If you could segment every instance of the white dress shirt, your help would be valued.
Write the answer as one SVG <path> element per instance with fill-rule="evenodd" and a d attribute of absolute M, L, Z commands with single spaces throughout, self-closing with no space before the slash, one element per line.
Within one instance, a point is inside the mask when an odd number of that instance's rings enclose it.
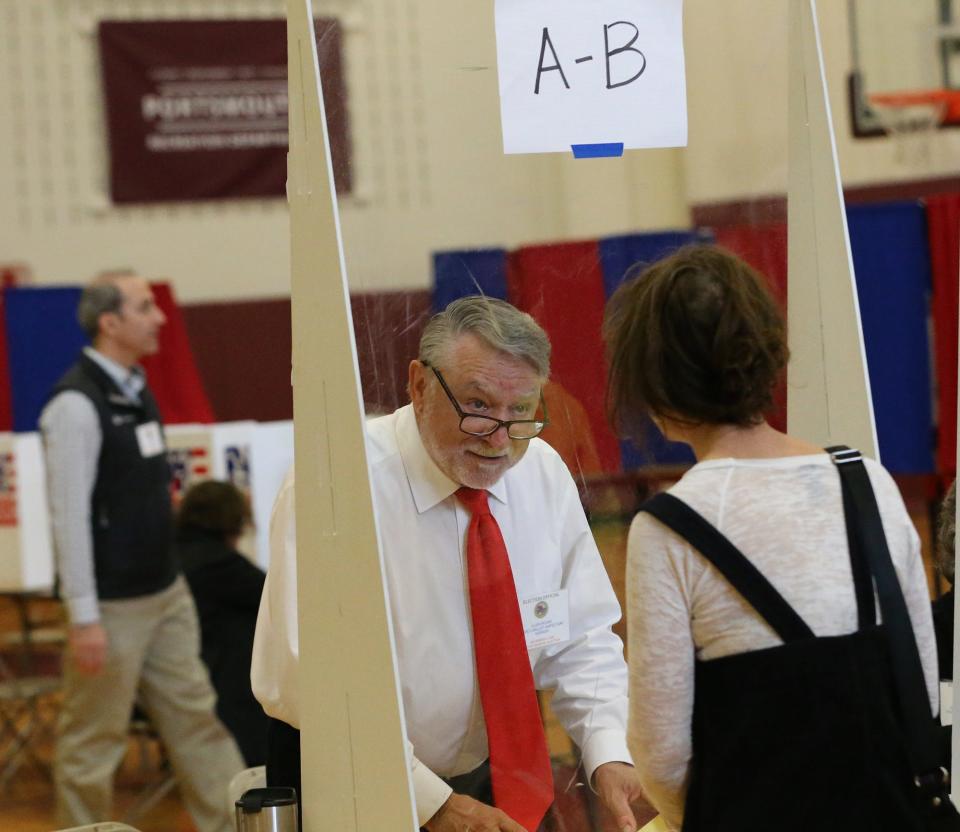
<path fill-rule="evenodd" d="M 469 514 L 453 495 L 459 486 L 438 469 L 422 444 L 411 405 L 368 423 L 368 455 L 386 574 L 408 737 L 413 747 L 412 769 L 419 822 L 427 822 L 448 797 L 451 789 L 440 779 L 474 770 L 488 757 L 487 740 L 475 671 L 465 549 Z M 489 490 L 491 512 L 501 527 L 520 600 L 566 589 L 569 607 L 569 641 L 529 651 L 536 687 L 553 690 L 552 708 L 581 751 L 588 778 L 603 762 L 632 762 L 626 747 L 626 668 L 621 640 L 610 629 L 621 613 L 584 514 L 574 482 L 561 458 L 544 441 L 533 439 L 524 457 Z M 298 660 L 293 476 L 290 472 L 278 498 L 271 524 L 271 562 L 259 613 L 252 666 L 252 689 L 268 714 L 298 727 L 296 664 Z"/>

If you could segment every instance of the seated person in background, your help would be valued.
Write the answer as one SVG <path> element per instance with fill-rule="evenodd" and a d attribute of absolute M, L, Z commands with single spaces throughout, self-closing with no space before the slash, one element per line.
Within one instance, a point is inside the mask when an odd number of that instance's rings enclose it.
<path fill-rule="evenodd" d="M 933 603 L 934 630 L 936 635 L 939 670 L 941 680 L 952 680 L 953 672 L 954 606 L 955 542 L 956 514 L 956 481 L 954 481 L 945 496 L 940 510 L 938 520 L 936 561 L 939 571 L 950 584 L 951 588 Z"/>
<path fill-rule="evenodd" d="M 177 548 L 182 568 L 194 597 L 201 625 L 202 655 L 217 694 L 217 715 L 234 736 L 249 767 L 265 764 L 267 717 L 251 692 L 250 667 L 254 633 L 265 573 L 235 549 L 237 541 L 252 519 L 246 497 L 231 483 L 209 480 L 195 485 L 188 490 L 180 506 L 177 518 Z"/>

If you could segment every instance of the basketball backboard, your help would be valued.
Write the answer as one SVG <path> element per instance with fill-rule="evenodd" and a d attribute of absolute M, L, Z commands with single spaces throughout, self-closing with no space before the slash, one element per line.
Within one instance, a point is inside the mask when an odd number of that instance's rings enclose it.
<path fill-rule="evenodd" d="M 858 138 L 886 135 L 899 129 L 917 131 L 960 124 L 960 9 L 954 0 L 918 0 L 909 3 L 893 0 L 847 0 L 851 59 L 848 87 L 852 132 Z"/>

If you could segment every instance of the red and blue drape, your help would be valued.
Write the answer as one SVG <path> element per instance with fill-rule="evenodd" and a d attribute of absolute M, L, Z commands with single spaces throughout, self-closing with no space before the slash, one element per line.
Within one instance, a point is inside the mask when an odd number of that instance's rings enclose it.
<path fill-rule="evenodd" d="M 79 287 L 23 287 L 4 289 L 0 295 L 3 313 L 0 317 L 0 430 L 36 431 L 38 418 L 53 385 L 72 363 L 88 340 L 76 321 L 76 310 L 81 291 Z M 212 422 L 214 417 L 192 354 L 181 312 L 168 284 L 160 283 L 152 286 L 158 303 L 168 320 L 160 332 L 160 352 L 142 362 L 165 423 Z"/>
<path fill-rule="evenodd" d="M 533 315 L 549 334 L 553 347 L 552 377 L 584 405 L 604 471 L 628 470 L 646 463 L 673 463 L 693 460 L 685 446 L 664 442 L 652 427 L 641 450 L 631 443 L 618 443 L 604 416 L 605 365 L 600 333 L 604 304 L 634 263 L 649 263 L 685 244 L 713 240 L 738 254 L 767 277 L 773 294 L 785 308 L 787 291 L 787 234 L 784 222 L 723 227 L 715 231 L 689 230 L 625 235 L 598 240 L 529 246 L 509 252 L 503 249 L 445 252 L 435 255 L 435 309 L 458 297 L 479 291 L 508 300 Z M 927 217 L 934 208 L 944 215 L 939 224 L 931 218 L 930 237 L 942 226 L 953 237 L 942 246 L 949 256 L 933 253 L 934 297 L 939 267 L 954 295 L 933 307 L 937 334 L 938 378 L 945 374 L 954 380 L 939 401 L 940 424 L 954 425 L 956 405 L 957 329 L 957 276 L 960 253 L 958 223 L 960 197 L 924 208 L 919 202 L 853 206 L 847 212 L 881 455 L 886 466 L 895 473 L 927 473 L 935 470 L 928 331 L 932 246 L 928 246 Z M 955 431 L 950 449 L 950 433 L 941 430 L 939 465 L 942 471 L 955 456 Z M 785 424 L 785 385 L 779 387 L 770 421 L 781 429 Z M 941 353 L 952 360 L 940 362 Z"/>
<path fill-rule="evenodd" d="M 603 471 L 610 472 L 634 468 L 646 462 L 669 463 L 693 461 L 687 447 L 664 441 L 652 426 L 642 451 L 631 443 L 620 443 L 605 418 L 606 369 L 600 330 L 606 301 L 623 279 L 628 268 L 639 261 L 650 262 L 686 244 L 711 238 L 704 232 L 674 231 L 648 234 L 624 235 L 591 241 L 580 241 L 522 247 L 511 252 L 501 249 L 465 250 L 434 255 L 434 309 L 441 309 L 455 298 L 479 292 L 507 300 L 533 316 L 546 331 L 552 342 L 551 378 L 584 407 Z"/>

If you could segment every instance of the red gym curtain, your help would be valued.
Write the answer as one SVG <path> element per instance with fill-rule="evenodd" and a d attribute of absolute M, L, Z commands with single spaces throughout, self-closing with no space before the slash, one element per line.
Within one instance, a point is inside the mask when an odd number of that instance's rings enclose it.
<path fill-rule="evenodd" d="M 157 355 L 145 357 L 142 362 L 151 389 L 155 396 L 165 424 L 188 423 L 192 422 L 211 423 L 216 421 L 193 357 L 182 313 L 175 300 L 170 285 L 166 283 L 152 283 L 151 287 L 158 305 L 168 320 L 160 330 L 159 349 Z"/>
<path fill-rule="evenodd" d="M 958 315 L 960 267 L 960 193 L 930 197 L 927 201 L 927 213 L 932 275 L 932 313 L 934 333 L 934 352 L 937 395 L 937 418 L 939 429 L 938 454 L 938 468 L 944 477 L 951 478 L 956 474 L 957 436 Z"/>
<path fill-rule="evenodd" d="M 605 362 L 600 334 L 605 301 L 603 281 L 597 241 L 589 241 L 523 247 L 510 254 L 508 268 L 508 295 L 513 304 L 532 315 L 546 331 L 552 343 L 551 377 L 582 405 L 589 419 L 597 452 L 604 470 L 610 472 L 622 470 L 619 444 L 605 418 Z"/>

